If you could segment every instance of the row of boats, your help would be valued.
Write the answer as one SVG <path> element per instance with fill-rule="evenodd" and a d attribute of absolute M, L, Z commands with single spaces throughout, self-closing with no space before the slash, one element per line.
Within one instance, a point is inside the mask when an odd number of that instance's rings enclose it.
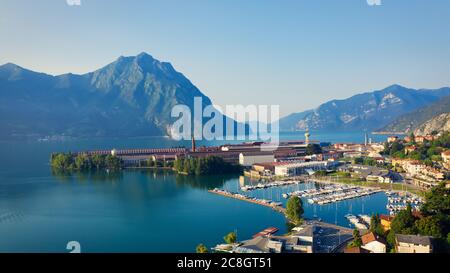
<path fill-rule="evenodd" d="M 235 193 L 220 189 L 216 188 L 212 190 L 210 190 L 210 192 L 218 194 L 229 197 L 246 201 L 262 205 L 274 207 L 282 207 L 283 204 L 280 202 L 276 202 L 271 200 L 263 199 L 259 199 L 255 197 L 252 197 L 244 195 L 239 193 Z"/>
<path fill-rule="evenodd" d="M 345 217 L 348 221 L 358 229 L 368 229 L 368 228 L 370 225 L 371 217 L 367 215 L 363 215 L 361 214 L 357 216 L 350 214 L 345 215 Z"/>
<path fill-rule="evenodd" d="M 393 192 L 389 192 L 387 193 L 388 197 L 388 202 L 386 206 L 386 207 L 389 211 L 391 215 L 395 215 L 398 212 L 406 209 L 408 204 L 410 204 L 413 210 L 418 211 L 420 211 L 420 208 L 424 201 L 421 197 L 408 193 L 403 193 L 401 194 Z"/>
<path fill-rule="evenodd" d="M 250 191 L 255 190 L 268 188 L 275 187 L 286 186 L 290 185 L 299 184 L 303 182 L 298 180 L 294 181 L 292 180 L 288 180 L 290 181 L 277 181 L 266 183 L 259 183 L 256 185 L 250 185 L 242 186 L 241 189 L 243 191 Z"/>
<path fill-rule="evenodd" d="M 363 188 L 356 186 L 327 186 L 322 188 L 316 189 L 312 189 L 297 191 L 291 193 L 283 194 L 283 198 L 288 198 L 291 196 L 297 196 L 301 197 L 308 198 L 308 203 L 313 204 L 317 204 L 321 205 L 350 199 L 357 198 L 373 194 L 382 191 L 379 189 L 373 188 Z"/>

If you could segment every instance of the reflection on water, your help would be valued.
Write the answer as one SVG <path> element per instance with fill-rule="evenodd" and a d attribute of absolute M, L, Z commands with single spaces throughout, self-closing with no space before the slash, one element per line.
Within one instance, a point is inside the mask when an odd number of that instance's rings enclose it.
<path fill-rule="evenodd" d="M 230 175 L 204 176 L 199 177 L 199 176 L 176 175 L 176 181 L 177 185 L 189 186 L 194 188 L 208 190 L 221 187 L 225 184 L 227 180 L 233 179 L 237 176 Z"/>
<path fill-rule="evenodd" d="M 83 183 L 88 181 L 97 182 L 114 182 L 119 180 L 123 178 L 123 174 L 122 171 L 113 171 L 97 170 L 85 171 L 75 170 L 71 171 L 67 170 L 60 170 L 51 168 L 52 175 L 60 182 L 78 182 Z"/>
<path fill-rule="evenodd" d="M 138 173 L 143 176 L 147 176 L 151 179 L 162 179 L 175 177 L 176 186 L 184 187 L 188 186 L 194 188 L 207 190 L 222 187 L 227 180 L 234 179 L 236 175 L 223 175 L 197 176 L 189 176 L 173 173 L 175 172 L 169 170 L 147 169 L 130 169 L 118 171 L 94 170 L 90 171 L 66 170 L 62 170 L 52 169 L 51 172 L 56 179 L 61 182 L 76 182 L 80 183 L 93 182 L 116 182 L 123 179 L 124 172 L 132 173 L 130 172 Z"/>

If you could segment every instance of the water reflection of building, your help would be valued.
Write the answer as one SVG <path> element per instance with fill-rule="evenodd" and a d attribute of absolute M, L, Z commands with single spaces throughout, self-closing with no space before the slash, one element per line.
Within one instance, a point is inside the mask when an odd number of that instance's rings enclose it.
<path fill-rule="evenodd" d="M 239 179 L 239 184 L 241 187 L 245 186 L 245 176 L 240 176 Z"/>

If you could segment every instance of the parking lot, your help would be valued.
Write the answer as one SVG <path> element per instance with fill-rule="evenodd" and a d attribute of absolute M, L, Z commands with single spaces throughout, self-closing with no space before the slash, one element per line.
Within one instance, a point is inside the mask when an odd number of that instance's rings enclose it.
<path fill-rule="evenodd" d="M 337 249 L 339 249 L 348 242 L 352 239 L 352 231 L 351 229 L 338 226 L 318 221 L 309 222 L 315 226 L 314 234 L 313 251 L 315 253 L 328 253 L 333 252 Z"/>

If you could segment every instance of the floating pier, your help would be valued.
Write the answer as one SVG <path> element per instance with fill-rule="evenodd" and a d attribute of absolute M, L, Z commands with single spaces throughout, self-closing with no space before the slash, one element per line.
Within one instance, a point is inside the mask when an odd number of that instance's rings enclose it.
<path fill-rule="evenodd" d="M 276 211 L 281 213 L 285 213 L 285 208 L 282 207 L 282 203 L 272 201 L 263 199 L 258 199 L 246 196 L 242 194 L 229 192 L 224 190 L 216 189 L 212 189 L 214 190 L 208 190 L 208 192 L 220 195 L 227 197 L 236 199 L 264 206 L 271 208 Z"/>
<path fill-rule="evenodd" d="M 277 181 L 266 183 L 258 183 L 258 184 L 253 186 L 253 185 L 242 186 L 241 189 L 243 191 L 250 191 L 260 189 L 262 189 L 274 187 L 277 187 L 286 186 L 299 184 L 304 182 L 303 181 L 297 180 L 295 181 Z"/>

